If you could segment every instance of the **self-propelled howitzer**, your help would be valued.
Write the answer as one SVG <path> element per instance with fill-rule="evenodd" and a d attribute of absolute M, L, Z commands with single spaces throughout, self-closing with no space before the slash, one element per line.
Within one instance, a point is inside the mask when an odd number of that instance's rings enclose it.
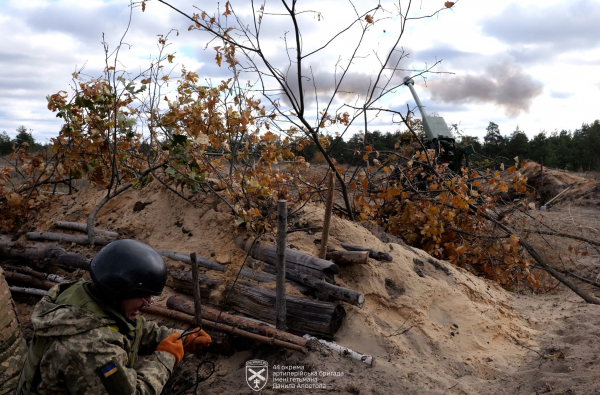
<path fill-rule="evenodd" d="M 458 173 L 462 167 L 469 167 L 469 156 L 475 152 L 471 144 L 465 147 L 457 147 L 456 142 L 443 117 L 428 115 L 425 110 L 414 88 L 414 81 L 409 77 L 405 77 L 404 80 L 406 85 L 410 90 L 414 98 L 421 115 L 423 128 L 427 138 L 426 146 L 430 149 L 435 149 L 438 158 L 441 162 L 447 164 L 450 169 Z"/>

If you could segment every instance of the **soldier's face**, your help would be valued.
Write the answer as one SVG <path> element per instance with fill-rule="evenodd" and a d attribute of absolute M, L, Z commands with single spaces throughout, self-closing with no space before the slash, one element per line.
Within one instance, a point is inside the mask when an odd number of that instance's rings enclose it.
<path fill-rule="evenodd" d="M 121 308 L 124 316 L 128 319 L 134 321 L 139 314 L 142 307 L 146 306 L 151 304 L 154 297 L 148 296 L 143 298 L 142 297 L 127 299 L 122 302 Z"/>

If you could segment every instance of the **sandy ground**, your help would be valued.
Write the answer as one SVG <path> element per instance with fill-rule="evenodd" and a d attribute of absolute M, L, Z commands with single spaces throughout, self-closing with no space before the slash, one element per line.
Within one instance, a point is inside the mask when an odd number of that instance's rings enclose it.
<path fill-rule="evenodd" d="M 202 358 L 215 364 L 215 375 L 198 385 L 198 394 L 254 394 L 246 382 L 245 363 L 253 359 L 266 360 L 269 366 L 269 381 L 262 394 L 305 394 L 319 392 L 369 394 L 600 394 L 600 375 L 597 370 L 600 347 L 600 308 L 587 304 L 561 286 L 543 295 L 511 293 L 493 283 L 431 258 L 423 252 L 405 246 L 384 234 L 375 235 L 363 226 L 336 218 L 332 222 L 330 244 L 337 248 L 342 241 L 390 252 L 393 262 L 369 261 L 368 265 L 343 268 L 336 280 L 338 284 L 364 293 L 367 301 L 361 308 L 345 305 L 348 316 L 334 339 L 340 345 L 376 357 L 375 367 L 370 367 L 314 343 L 307 355 L 236 340 L 234 355 L 207 354 Z M 157 186 L 151 186 L 141 191 L 131 190 L 112 200 L 101 210 L 96 224 L 99 228 L 118 231 L 125 237 L 136 238 L 155 247 L 183 252 L 197 251 L 200 255 L 228 265 L 229 269 L 222 282 L 230 281 L 246 255 L 233 244 L 232 236 L 244 232 L 235 228 L 227 207 L 216 199 L 197 196 L 186 202 Z M 64 196 L 33 220 L 26 231 L 52 231 L 56 220 L 82 221 L 103 195 L 101 191 L 92 188 L 76 197 Z M 593 235 L 600 213 L 596 208 L 575 206 L 569 201 L 543 214 L 557 223 L 565 223 L 565 214 Z M 284 370 L 314 372 L 313 388 L 274 388 L 274 377 Z M 177 369 L 162 393 L 172 394 L 194 378 L 198 361 L 191 355 Z M 576 256 L 569 267 L 581 275 L 590 278 L 600 270 L 599 253 L 590 248 L 587 257 Z M 322 223 L 323 209 L 308 206 L 290 220 L 290 227 L 318 226 Z M 289 235 L 288 245 L 316 256 L 315 239 L 321 235 L 296 232 Z M 17 302 L 26 335 L 31 333 L 27 317 L 32 309 L 25 298 L 17 297 Z M 72 245 L 70 250 L 91 254 L 89 248 Z M 168 289 L 157 303 L 162 305 L 173 291 Z M 168 266 L 188 269 L 182 263 L 168 262 Z M 559 257 L 567 244 L 556 246 Z M 600 293 L 590 285 L 585 291 Z M 207 303 L 218 304 L 218 295 Z"/>

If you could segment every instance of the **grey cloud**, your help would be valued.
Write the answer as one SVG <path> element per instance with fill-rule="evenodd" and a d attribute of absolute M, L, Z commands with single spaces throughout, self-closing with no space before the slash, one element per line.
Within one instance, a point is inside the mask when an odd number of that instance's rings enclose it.
<path fill-rule="evenodd" d="M 531 51 L 538 56 L 544 53 L 535 53 L 537 47 L 563 52 L 580 49 L 589 49 L 600 45 L 600 2 L 591 0 L 581 0 L 574 2 L 561 2 L 547 7 L 531 6 L 525 6 L 514 4 L 507 6 L 501 13 L 482 21 L 482 32 L 510 45 L 520 44 L 524 46 L 529 45 L 530 49 L 524 48 L 520 50 L 524 53 Z M 546 56 L 551 56 L 553 52 L 549 52 Z"/>
<path fill-rule="evenodd" d="M 486 68 L 485 74 L 473 75 L 474 74 L 460 75 L 440 79 L 430 82 L 430 86 L 433 100 L 459 104 L 466 103 L 491 103 L 502 107 L 507 115 L 513 117 L 523 112 L 527 112 L 532 104 L 533 99 L 541 94 L 543 90 L 543 84 L 524 72 L 520 67 L 508 60 L 504 60 L 490 65 Z"/>

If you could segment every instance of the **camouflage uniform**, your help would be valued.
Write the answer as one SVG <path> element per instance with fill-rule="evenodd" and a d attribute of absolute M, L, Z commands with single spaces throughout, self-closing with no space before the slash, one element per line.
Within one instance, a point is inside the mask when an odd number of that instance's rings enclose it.
<path fill-rule="evenodd" d="M 115 394 L 159 394 L 172 372 L 176 358 L 169 353 L 155 350 L 158 344 L 176 330 L 160 327 L 138 315 L 135 326 L 110 305 L 99 299 L 92 282 L 61 283 L 52 288 L 35 307 L 31 319 L 35 332 L 22 373 L 18 395 L 39 394 Z M 137 353 L 150 355 L 134 366 Z"/>
<path fill-rule="evenodd" d="M 7 284 L 4 278 L 2 269 L 0 267 L 0 395 L 13 394 L 17 386 L 19 376 L 27 350 L 27 346 L 19 328 L 19 324 L 10 292 Z"/>

